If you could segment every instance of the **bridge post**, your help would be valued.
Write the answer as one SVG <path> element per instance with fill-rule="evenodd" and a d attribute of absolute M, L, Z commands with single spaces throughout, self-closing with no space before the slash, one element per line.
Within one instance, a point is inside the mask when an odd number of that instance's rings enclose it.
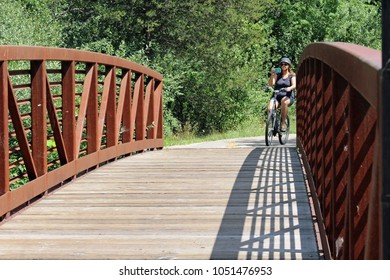
<path fill-rule="evenodd" d="M 390 173 L 384 171 L 388 171 L 390 167 L 390 110 L 390 31 L 390 0 L 382 0 L 382 76 L 382 90 L 381 99 L 382 99 L 380 111 L 381 111 L 381 116 L 380 116 L 382 124 L 381 128 L 382 132 L 382 164 L 381 168 L 382 180 L 382 221 L 383 255 L 383 259 L 390 259 Z"/>
<path fill-rule="evenodd" d="M 8 117 L 8 88 L 7 67 L 8 63 L 4 61 L 0 61 L 0 116 L 0 196 L 9 191 L 9 144 Z"/>

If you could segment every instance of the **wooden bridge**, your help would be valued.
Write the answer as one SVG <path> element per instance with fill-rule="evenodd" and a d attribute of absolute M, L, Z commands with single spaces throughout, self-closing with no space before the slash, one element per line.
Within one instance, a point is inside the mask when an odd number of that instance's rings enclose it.
<path fill-rule="evenodd" d="M 97 169 L 58 190 L 14 217 L 0 227 L 0 258 L 23 259 L 314 259 L 319 258 L 312 217 L 300 161 L 297 155 L 294 141 L 287 147 L 265 148 L 264 139 L 251 138 L 169 148 L 159 151 L 144 153 L 122 159 Z"/>
<path fill-rule="evenodd" d="M 381 259 L 384 253 L 381 213 L 380 117 L 381 53 L 361 46 L 339 43 L 317 43 L 305 48 L 298 71 L 297 136 L 286 146 L 264 147 L 262 138 L 240 139 L 163 149 L 162 75 L 129 61 L 94 53 L 65 49 L 0 46 L 0 189 L 0 258 L 5 259 L 328 259 Z"/>

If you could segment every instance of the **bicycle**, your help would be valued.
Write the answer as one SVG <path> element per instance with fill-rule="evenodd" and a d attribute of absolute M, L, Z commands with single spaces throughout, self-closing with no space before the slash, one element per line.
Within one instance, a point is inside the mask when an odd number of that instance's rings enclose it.
<path fill-rule="evenodd" d="M 276 97 L 280 90 L 274 90 L 272 87 L 268 86 L 267 89 L 272 90 L 273 94 L 271 98 L 272 104 L 272 108 L 267 115 L 267 119 L 265 129 L 265 141 L 267 146 L 271 146 L 274 137 L 278 134 L 279 141 L 281 145 L 286 144 L 288 140 L 290 128 L 290 120 L 287 114 L 285 122 L 286 126 L 285 131 L 281 131 L 281 111 L 280 107 L 276 109 Z"/>

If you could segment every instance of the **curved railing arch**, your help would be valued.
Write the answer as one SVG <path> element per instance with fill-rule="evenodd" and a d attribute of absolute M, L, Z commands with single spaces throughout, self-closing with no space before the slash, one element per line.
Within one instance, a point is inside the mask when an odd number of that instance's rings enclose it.
<path fill-rule="evenodd" d="M 345 43 L 315 43 L 307 47 L 301 57 L 298 71 L 297 108 L 297 143 L 302 154 L 313 196 L 326 258 L 341 259 L 381 259 L 381 254 L 380 185 L 378 179 L 380 167 L 378 154 L 381 148 L 379 142 L 380 132 L 378 123 L 380 91 L 381 52 L 361 46 Z"/>
<path fill-rule="evenodd" d="M 78 50 L 42 47 L 0 46 L 0 218 L 7 217 L 11 212 L 27 203 L 56 186 L 84 171 L 116 158 L 149 149 L 163 148 L 162 75 L 145 67 L 123 59 L 106 55 Z"/>

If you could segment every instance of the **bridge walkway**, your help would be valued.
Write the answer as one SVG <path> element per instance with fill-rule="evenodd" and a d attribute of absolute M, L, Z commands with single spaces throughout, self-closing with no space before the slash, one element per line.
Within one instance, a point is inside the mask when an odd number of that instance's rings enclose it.
<path fill-rule="evenodd" d="M 321 255 L 317 241 L 317 232 L 299 156 L 296 150 L 295 139 L 293 134 L 286 146 L 265 147 L 263 138 L 247 138 L 171 147 L 158 151 L 142 153 L 107 164 L 73 181 L 30 206 L 0 226 L 0 259 L 200 259 L 320 259 Z"/>

